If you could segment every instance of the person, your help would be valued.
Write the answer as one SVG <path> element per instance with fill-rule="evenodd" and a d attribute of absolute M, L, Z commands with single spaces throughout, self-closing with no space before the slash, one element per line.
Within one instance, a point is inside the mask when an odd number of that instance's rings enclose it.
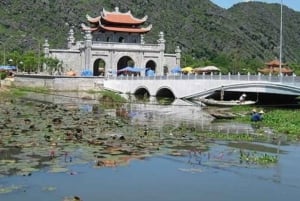
<path fill-rule="evenodd" d="M 223 102 L 224 98 L 224 90 L 223 85 L 221 88 L 220 98 Z"/>
<path fill-rule="evenodd" d="M 244 102 L 246 98 L 246 94 L 244 93 L 240 96 L 239 100 L 240 102 Z"/>
<path fill-rule="evenodd" d="M 262 110 L 261 109 L 259 113 L 260 119 L 261 120 L 263 120 L 264 111 Z"/>
<path fill-rule="evenodd" d="M 264 113 L 262 109 L 260 112 L 258 112 L 254 109 L 253 108 L 251 115 L 251 121 L 256 122 L 261 121 L 263 118 L 263 113 Z"/>

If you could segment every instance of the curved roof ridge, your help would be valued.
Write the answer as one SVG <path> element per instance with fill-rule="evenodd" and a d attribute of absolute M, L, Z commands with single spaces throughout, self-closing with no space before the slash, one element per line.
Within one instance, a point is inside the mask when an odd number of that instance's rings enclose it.
<path fill-rule="evenodd" d="M 98 27 L 91 27 L 87 26 L 83 23 L 81 23 L 81 27 L 84 31 L 89 30 L 93 32 L 94 31 L 98 30 L 100 28 Z"/>
<path fill-rule="evenodd" d="M 149 32 L 152 28 L 152 24 L 151 24 L 146 27 L 119 27 L 109 26 L 103 25 L 100 21 L 99 23 L 99 27 L 104 30 L 108 31 L 119 32 L 136 33 L 144 33 Z"/>
<path fill-rule="evenodd" d="M 101 17 L 102 16 L 92 17 L 87 14 L 86 13 L 86 17 L 89 22 L 94 23 L 98 23 L 100 21 Z"/>
<path fill-rule="evenodd" d="M 105 21 L 113 23 L 131 24 L 141 24 L 145 22 L 148 18 L 148 16 L 147 15 L 140 19 L 133 16 L 130 10 L 126 12 L 123 13 L 119 11 L 118 7 L 116 7 L 114 12 L 113 10 L 112 12 L 105 10 L 104 7 L 102 13 L 101 11 L 101 16 Z"/>

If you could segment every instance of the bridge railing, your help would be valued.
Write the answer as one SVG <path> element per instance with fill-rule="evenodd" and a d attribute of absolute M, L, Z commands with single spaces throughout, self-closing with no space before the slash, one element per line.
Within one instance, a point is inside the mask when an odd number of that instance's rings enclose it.
<path fill-rule="evenodd" d="M 107 77 L 108 79 L 123 80 L 195 80 L 199 79 L 204 80 L 227 80 L 248 81 L 258 81 L 275 82 L 293 85 L 300 85 L 300 78 L 295 75 L 289 76 L 278 75 L 274 75 L 254 74 L 252 75 L 249 73 L 245 75 L 238 74 L 234 75 L 230 74 L 216 74 L 210 73 L 212 74 L 191 74 L 183 75 L 185 74 L 174 75 L 174 74 L 154 76 L 111 76 Z"/>

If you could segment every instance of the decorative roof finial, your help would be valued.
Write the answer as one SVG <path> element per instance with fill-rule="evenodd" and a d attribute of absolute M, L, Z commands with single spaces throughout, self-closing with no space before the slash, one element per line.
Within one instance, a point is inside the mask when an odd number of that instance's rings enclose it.
<path fill-rule="evenodd" d="M 141 42 L 140 40 L 141 44 L 145 44 L 144 38 L 144 34 L 141 34 Z"/>
<path fill-rule="evenodd" d="M 181 53 L 181 50 L 179 46 L 176 46 L 175 53 Z"/>
<path fill-rule="evenodd" d="M 69 35 L 68 40 L 70 44 L 74 44 L 75 42 L 74 31 L 72 27 L 69 32 Z"/>
<path fill-rule="evenodd" d="M 164 38 L 164 33 L 162 32 L 160 32 L 159 35 L 158 43 L 162 43 L 161 44 L 166 42 Z"/>

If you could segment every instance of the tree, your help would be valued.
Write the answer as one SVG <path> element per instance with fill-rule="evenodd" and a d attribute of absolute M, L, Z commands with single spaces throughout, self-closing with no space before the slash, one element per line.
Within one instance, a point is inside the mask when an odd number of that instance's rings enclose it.
<path fill-rule="evenodd" d="M 61 67 L 62 63 L 56 58 L 45 58 L 44 57 L 43 62 L 46 64 L 48 73 L 52 74 L 54 72 L 52 71 L 59 70 Z"/>

